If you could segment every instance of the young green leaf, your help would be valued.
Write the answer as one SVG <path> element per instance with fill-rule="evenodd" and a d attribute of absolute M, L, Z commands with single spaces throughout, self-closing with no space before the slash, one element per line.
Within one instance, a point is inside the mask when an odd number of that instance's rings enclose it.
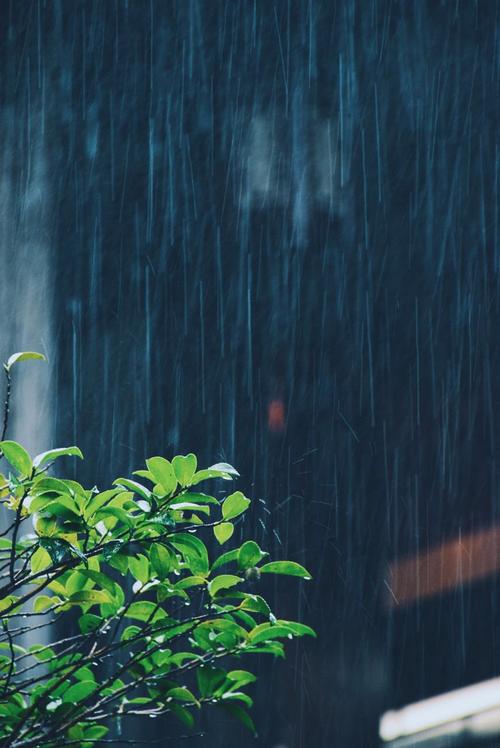
<path fill-rule="evenodd" d="M 172 493 L 177 486 L 177 479 L 172 465 L 169 461 L 162 457 L 157 456 L 146 460 L 147 467 L 156 481 L 162 488 L 165 494 L 168 495 Z"/>
<path fill-rule="evenodd" d="M 213 530 L 215 536 L 217 540 L 221 545 L 231 538 L 234 532 L 234 524 L 227 522 L 225 522 L 218 525 L 214 526 Z"/>
<path fill-rule="evenodd" d="M 125 618 L 131 618 L 137 620 L 143 621 L 143 622 L 156 620 L 167 617 L 165 612 L 154 603 L 150 601 L 143 601 L 139 602 L 135 602 L 131 604 L 124 614 Z"/>
<path fill-rule="evenodd" d="M 246 511 L 251 502 L 241 491 L 236 491 L 227 497 L 222 505 L 222 515 L 225 520 L 231 520 L 235 518 Z"/>
<path fill-rule="evenodd" d="M 82 701 L 93 693 L 98 688 L 98 684 L 93 680 L 86 681 L 80 681 L 69 687 L 63 694 L 62 699 L 64 703 L 77 703 Z"/>
<path fill-rule="evenodd" d="M 239 701 L 244 703 L 247 707 L 251 708 L 253 705 L 253 701 L 249 695 L 243 692 L 239 691 L 234 691 L 232 690 L 227 692 L 222 695 L 222 699 L 224 702 Z"/>
<path fill-rule="evenodd" d="M 264 558 L 269 555 L 267 552 L 262 551 L 255 541 L 249 540 L 244 543 L 240 548 L 238 554 L 238 565 L 240 569 L 248 569 L 254 567 Z"/>
<path fill-rule="evenodd" d="M 5 366 L 8 370 L 16 363 L 27 360 L 41 360 L 46 361 L 46 357 L 44 355 L 37 352 L 27 351 L 14 353 L 10 356 Z"/>
<path fill-rule="evenodd" d="M 74 604 L 91 604 L 89 605 L 109 603 L 112 599 L 108 592 L 101 590 L 81 590 L 74 593 L 69 596 L 69 601 Z"/>
<path fill-rule="evenodd" d="M 154 543 L 151 548 L 150 553 L 150 557 L 151 563 L 160 580 L 165 579 L 172 570 L 177 567 L 177 559 L 170 549 L 159 543 Z"/>
<path fill-rule="evenodd" d="M 240 688 L 243 686 L 256 681 L 256 676 L 252 673 L 248 671 L 242 670 L 235 670 L 227 673 L 227 678 L 236 684 L 236 687 Z"/>
<path fill-rule="evenodd" d="M 21 445 L 14 441 L 7 440 L 0 442 L 0 449 L 3 454 L 9 463 L 21 474 L 29 477 L 31 474 L 33 469 L 33 465 L 30 457 L 26 450 Z"/>
<path fill-rule="evenodd" d="M 40 547 L 36 550 L 31 559 L 31 570 L 33 574 L 36 574 L 52 565 L 52 559 L 47 551 Z"/>
<path fill-rule="evenodd" d="M 209 479 L 218 478 L 226 480 L 233 480 L 234 477 L 238 477 L 239 475 L 235 469 L 228 465 L 227 466 L 231 470 L 219 469 L 223 466 L 226 466 L 226 463 L 219 463 L 221 464 L 215 465 L 210 468 L 199 471 L 195 473 L 191 480 L 190 485 L 196 485 L 202 481 Z"/>
<path fill-rule="evenodd" d="M 214 578 L 208 585 L 208 591 L 211 597 L 213 597 L 221 590 L 231 588 L 244 580 L 242 578 L 234 575 L 221 575 Z"/>
<path fill-rule="evenodd" d="M 56 597 L 52 597 L 47 595 L 40 595 L 35 598 L 35 601 L 33 607 L 33 613 L 40 613 L 50 608 L 56 604 L 61 602 L 60 598 Z"/>
<path fill-rule="evenodd" d="M 75 546 L 70 543 L 66 540 L 61 538 L 47 537 L 42 537 L 40 540 L 40 547 L 46 550 L 50 556 L 53 563 L 58 565 L 66 558 L 74 556 L 79 557 L 82 561 L 86 561 L 85 555 Z"/>
<path fill-rule="evenodd" d="M 200 539 L 187 533 L 176 533 L 169 538 L 169 543 L 182 554 L 185 562 L 193 573 L 195 575 L 205 576 L 208 575 L 209 568 L 208 553 L 205 545 Z"/>
<path fill-rule="evenodd" d="M 33 467 L 38 468 L 62 456 L 76 456 L 83 460 L 83 455 L 80 449 L 76 445 L 64 448 L 57 448 L 41 453 L 34 458 L 33 463 Z"/>
<path fill-rule="evenodd" d="M 123 541 L 119 540 L 114 540 L 107 543 L 103 546 L 102 552 L 103 560 L 108 561 L 123 547 Z"/>
<path fill-rule="evenodd" d="M 175 502 L 169 504 L 169 509 L 172 511 L 196 511 L 208 515 L 210 514 L 210 510 L 209 506 L 183 501 Z"/>
<path fill-rule="evenodd" d="M 212 572 L 224 565 L 229 563 L 236 562 L 238 558 L 239 549 L 234 549 L 224 553 L 215 560 L 211 568 Z"/>
<path fill-rule="evenodd" d="M 172 461 L 172 463 L 177 480 L 182 487 L 189 486 L 196 471 L 197 463 L 197 457 L 191 453 L 185 456 L 175 456 Z"/>
<path fill-rule="evenodd" d="M 190 729 L 194 726 L 194 717 L 191 712 L 187 709 L 175 703 L 170 703 L 169 706 L 170 711 L 184 724 Z"/>
<path fill-rule="evenodd" d="M 208 665 L 201 665 L 196 671 L 196 677 L 199 691 L 202 698 L 210 697 L 223 684 L 226 679 L 226 672 L 220 668 L 216 668 Z"/>
<path fill-rule="evenodd" d="M 117 478 L 113 483 L 113 485 L 121 486 L 138 495 L 145 500 L 149 502 L 151 501 L 152 493 L 148 488 L 137 482 L 129 479 L 123 478 Z"/>
<path fill-rule="evenodd" d="M 304 624 L 297 622 L 293 621 L 281 620 L 276 620 L 277 625 L 281 625 L 286 627 L 291 630 L 294 636 L 302 636 L 306 635 L 311 636 L 316 638 L 316 632 L 310 627 Z"/>
<path fill-rule="evenodd" d="M 217 463 L 211 466 L 207 469 L 211 470 L 223 472 L 228 475 L 235 477 L 240 477 L 239 473 L 233 466 L 228 463 L 222 462 L 224 463 Z"/>
<path fill-rule="evenodd" d="M 85 634 L 95 630 L 101 626 L 104 620 L 101 617 L 91 613 L 87 613 L 79 617 L 78 622 L 79 627 L 81 632 Z"/>
<path fill-rule="evenodd" d="M 257 626 L 250 632 L 249 637 L 251 644 L 259 644 L 272 639 L 281 638 L 293 638 L 293 631 L 288 626 L 280 625 L 274 623 L 266 622 Z"/>
<path fill-rule="evenodd" d="M 297 563 L 289 561 L 278 561 L 274 562 L 270 562 L 260 567 L 260 573 L 270 573 L 301 577 L 306 580 L 312 579 L 310 574 L 304 567 Z"/>
<path fill-rule="evenodd" d="M 199 707 L 201 706 L 198 700 L 190 690 L 186 687 L 174 687 L 167 691 L 166 695 L 167 699 L 174 699 L 194 704 Z"/>

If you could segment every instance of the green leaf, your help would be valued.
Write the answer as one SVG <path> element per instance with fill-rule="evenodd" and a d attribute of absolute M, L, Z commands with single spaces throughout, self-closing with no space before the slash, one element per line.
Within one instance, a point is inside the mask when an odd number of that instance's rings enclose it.
<path fill-rule="evenodd" d="M 312 579 L 310 573 L 302 566 L 297 563 L 289 561 L 278 561 L 265 564 L 260 567 L 260 573 L 269 573 L 280 574 L 299 577 L 308 580 Z"/>
<path fill-rule="evenodd" d="M 37 645 L 31 645 L 29 648 L 30 653 L 40 661 L 44 661 L 54 656 L 55 654 L 54 650 L 49 647 Z"/>
<path fill-rule="evenodd" d="M 55 604 L 62 601 L 57 597 L 52 597 L 44 594 L 36 596 L 33 608 L 33 613 L 40 613 L 50 608 Z"/>
<path fill-rule="evenodd" d="M 84 578 L 92 580 L 93 582 L 97 584 L 105 590 L 113 597 L 117 594 L 117 590 L 121 589 L 112 579 L 102 572 L 90 569 L 80 569 L 78 573 Z"/>
<path fill-rule="evenodd" d="M 189 576 L 182 579 L 174 585 L 175 589 L 185 590 L 194 586 L 199 586 L 204 585 L 208 582 L 204 577 L 196 576 Z"/>
<path fill-rule="evenodd" d="M 196 504 L 211 504 L 220 505 L 221 502 L 216 498 L 212 496 L 202 493 L 197 493 L 187 492 L 182 494 L 182 499 L 191 503 Z"/>
<path fill-rule="evenodd" d="M 105 544 L 102 551 L 102 556 L 105 561 L 109 561 L 121 548 L 124 542 L 116 539 L 115 541 L 111 541 Z"/>
<path fill-rule="evenodd" d="M 224 553 L 215 560 L 211 567 L 212 571 L 214 571 L 221 566 L 230 563 L 237 561 L 239 549 L 234 549 Z"/>
<path fill-rule="evenodd" d="M 44 570 L 52 565 L 52 561 L 50 556 L 47 551 L 40 547 L 36 550 L 31 559 L 31 570 L 34 575 Z"/>
<path fill-rule="evenodd" d="M 233 701 L 240 701 L 244 703 L 247 707 L 251 708 L 253 705 L 253 701 L 249 695 L 243 692 L 239 691 L 230 691 L 223 694 L 222 698 L 224 702 Z"/>
<path fill-rule="evenodd" d="M 128 560 L 127 556 L 121 553 L 116 553 L 108 559 L 110 566 L 120 572 L 124 577 L 128 571 Z"/>
<path fill-rule="evenodd" d="M 257 738 L 257 733 L 253 721 L 244 708 L 237 704 L 232 704 L 224 703 L 220 705 L 226 711 L 233 717 L 238 720 Z"/>
<path fill-rule="evenodd" d="M 222 515 L 225 520 L 231 520 L 246 511 L 251 502 L 241 491 L 236 491 L 227 497 L 222 505 Z"/>
<path fill-rule="evenodd" d="M 87 613 L 79 617 L 78 621 L 79 627 L 81 632 L 85 634 L 95 630 L 100 627 L 104 620 L 101 617 L 91 613 Z"/>
<path fill-rule="evenodd" d="M 197 464 L 197 457 L 191 453 L 185 456 L 175 456 L 172 461 L 172 463 L 177 480 L 182 487 L 190 485 L 190 483 L 196 470 Z"/>
<path fill-rule="evenodd" d="M 97 511 L 95 514 L 97 520 L 99 521 L 111 518 L 115 519 L 130 528 L 133 528 L 133 520 L 125 510 L 119 507 L 113 506 L 106 506 Z M 108 525 L 109 527 L 109 523 L 104 523 Z"/>
<path fill-rule="evenodd" d="M 110 603 L 112 599 L 108 592 L 101 590 L 82 590 L 75 592 L 69 596 L 69 602 L 76 604 L 101 604 Z"/>
<path fill-rule="evenodd" d="M 172 511 L 197 511 L 202 513 L 206 515 L 210 515 L 210 508 L 204 505 L 183 501 L 177 502 L 178 501 L 169 504 L 169 509 Z"/>
<path fill-rule="evenodd" d="M 316 632 L 310 627 L 304 624 L 297 622 L 293 621 L 281 620 L 277 620 L 277 624 L 285 626 L 291 630 L 294 636 L 302 636 L 307 635 L 316 638 Z"/>
<path fill-rule="evenodd" d="M 191 712 L 187 709 L 175 703 L 170 703 L 169 706 L 170 711 L 182 722 L 190 729 L 194 726 L 194 718 Z"/>
<path fill-rule="evenodd" d="M 69 687 L 62 696 L 63 703 L 77 703 L 82 701 L 94 692 L 98 688 L 98 684 L 92 680 L 85 681 L 80 681 Z"/>
<path fill-rule="evenodd" d="M 138 495 L 146 501 L 151 502 L 152 493 L 148 488 L 137 482 L 129 479 L 123 478 L 117 478 L 113 483 L 113 485 L 121 486 Z"/>
<path fill-rule="evenodd" d="M 166 618 L 166 613 L 154 603 L 149 601 L 133 602 L 124 614 L 124 617 L 142 621 L 144 622 L 149 621 L 156 620 L 160 618 Z"/>
<path fill-rule="evenodd" d="M 223 472 L 227 475 L 234 477 L 240 477 L 239 473 L 233 466 L 228 463 L 223 462 L 221 463 L 217 463 L 210 466 L 207 470 L 211 470 Z"/>
<path fill-rule="evenodd" d="M 204 480 L 216 478 L 221 478 L 225 480 L 233 480 L 233 477 L 237 477 L 239 474 L 232 468 L 230 469 L 234 472 L 229 472 L 225 470 L 218 469 L 217 465 L 213 467 L 196 472 L 191 480 L 191 485 L 196 485 Z M 220 465 L 225 465 L 225 463 L 220 463 Z"/>
<path fill-rule="evenodd" d="M 171 494 L 177 486 L 177 479 L 172 465 L 169 461 L 162 457 L 157 456 L 146 460 L 147 466 L 157 483 L 161 485 L 166 495 Z"/>
<path fill-rule="evenodd" d="M 14 441 L 0 441 L 0 449 L 7 460 L 20 474 L 30 477 L 33 467 L 31 459 L 28 453 L 21 445 Z"/>
<path fill-rule="evenodd" d="M 235 670 L 227 673 L 227 678 L 232 681 L 236 684 L 238 688 L 248 684 L 257 681 L 256 676 L 252 673 L 248 671 L 242 670 Z"/>
<path fill-rule="evenodd" d="M 44 474 L 40 474 L 34 478 L 32 492 L 38 495 L 45 492 L 53 492 L 65 495 L 72 496 L 74 492 L 69 484 L 71 482 L 58 479 L 53 477 L 49 477 Z"/>
<path fill-rule="evenodd" d="M 78 548 L 62 538 L 54 538 L 42 537 L 40 540 L 40 547 L 44 548 L 49 554 L 54 564 L 59 564 L 66 558 L 69 556 L 76 556 L 86 563 L 86 557 Z"/>
<path fill-rule="evenodd" d="M 172 698 L 183 701 L 192 703 L 200 707 L 200 702 L 196 698 L 192 692 L 186 687 L 174 687 L 167 691 L 166 695 L 167 699 Z"/>
<path fill-rule="evenodd" d="M 27 360 L 40 360 L 47 361 L 44 355 L 37 352 L 27 351 L 22 352 L 18 352 L 11 355 L 7 361 L 6 368 L 9 369 L 16 363 Z"/>
<path fill-rule="evenodd" d="M 8 595 L 0 599 L 0 612 L 9 609 L 13 609 L 13 606 L 17 607 L 16 604 L 20 597 L 12 595 Z"/>
<path fill-rule="evenodd" d="M 202 665 L 196 669 L 196 677 L 199 691 L 202 698 L 210 697 L 224 682 L 226 678 L 226 672 L 222 669 L 206 665 Z"/>
<path fill-rule="evenodd" d="M 153 483 L 157 482 L 156 481 L 154 477 L 150 471 L 148 470 L 137 470 L 132 472 L 132 474 L 141 477 L 145 478 Z"/>
<path fill-rule="evenodd" d="M 246 611 L 240 608 L 233 613 L 234 617 L 242 621 L 247 628 L 249 630 L 253 629 L 257 624 L 255 618 Z"/>
<path fill-rule="evenodd" d="M 138 554 L 137 558 L 132 556 L 128 558 L 128 566 L 131 573 L 134 578 L 144 584 L 148 582 L 150 578 L 150 573 L 149 560 L 144 554 Z"/>
<path fill-rule="evenodd" d="M 219 525 L 217 525 L 213 528 L 214 534 L 217 540 L 221 545 L 231 538 L 234 532 L 234 525 L 228 522 L 224 522 Z"/>
<path fill-rule="evenodd" d="M 36 456 L 33 461 L 33 464 L 35 468 L 41 467 L 51 461 L 63 456 L 76 456 L 83 460 L 83 455 L 80 449 L 76 446 L 69 446 L 71 447 L 53 449 L 42 453 Z"/>
<path fill-rule="evenodd" d="M 96 513 L 105 506 L 111 505 L 111 503 L 115 497 L 122 493 L 121 488 L 114 488 L 94 495 L 88 502 L 84 510 L 84 516 L 87 521 Z M 129 491 L 128 496 L 133 496 Z"/>
<path fill-rule="evenodd" d="M 262 623 L 250 632 L 249 637 L 251 643 L 256 645 L 272 639 L 281 638 L 293 638 L 293 633 L 289 627 L 271 623 Z"/>
<path fill-rule="evenodd" d="M 154 570 L 155 570 L 161 580 L 165 579 L 172 570 L 178 566 L 176 556 L 166 547 L 158 542 L 152 545 L 150 552 L 150 560 Z"/>
<path fill-rule="evenodd" d="M 33 514 L 40 511 L 69 519 L 78 520 L 79 516 L 79 510 L 77 505 L 70 495 L 59 494 L 56 502 L 50 499 L 55 495 L 50 492 L 43 492 L 35 497 L 29 504 L 29 513 Z"/>
<path fill-rule="evenodd" d="M 232 596 L 243 600 L 241 608 L 248 611 L 262 614 L 268 618 L 272 615 L 271 610 L 266 600 L 259 595 L 247 593 L 233 593 Z"/>
<path fill-rule="evenodd" d="M 164 512 L 154 513 L 152 517 L 145 519 L 149 525 L 153 525 L 159 527 L 162 531 L 175 529 L 176 523 L 171 511 L 168 510 Z"/>
<path fill-rule="evenodd" d="M 195 575 L 206 576 L 209 570 L 208 552 L 203 542 L 198 538 L 187 533 L 177 533 L 169 538 L 169 543 L 181 553 L 186 563 Z"/>
<path fill-rule="evenodd" d="M 269 555 L 269 554 L 261 550 L 257 543 L 251 540 L 244 542 L 240 548 L 238 554 L 238 565 L 240 569 L 246 569 L 254 567 L 265 557 Z"/>
<path fill-rule="evenodd" d="M 126 641 L 130 639 L 135 638 L 141 633 L 141 627 L 134 625 L 130 625 L 125 628 L 121 636 L 121 641 Z"/>
<path fill-rule="evenodd" d="M 211 597 L 214 597 L 220 590 L 227 589 L 233 587 L 244 580 L 242 578 L 234 575 L 221 575 L 214 578 L 208 585 L 208 591 Z"/>
<path fill-rule="evenodd" d="M 80 681 L 95 681 L 95 675 L 89 667 L 84 666 L 77 669 L 73 674 L 76 679 Z"/>

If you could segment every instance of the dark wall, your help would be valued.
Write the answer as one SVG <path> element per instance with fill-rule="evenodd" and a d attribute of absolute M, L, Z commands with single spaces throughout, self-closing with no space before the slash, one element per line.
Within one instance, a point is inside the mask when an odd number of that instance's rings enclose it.
<path fill-rule="evenodd" d="M 498 4 L 494 2 L 326 2 L 79 0 L 3 2 L 1 97 L 19 117 L 19 170 L 11 176 L 20 195 L 33 144 L 25 121 L 36 119 L 48 167 L 49 238 L 56 258 L 52 294 L 57 362 L 58 442 L 77 441 L 88 459 L 77 475 L 100 484 L 139 465 L 150 454 L 196 451 L 205 464 L 225 458 L 241 469 L 241 487 L 258 499 L 244 528 L 275 553 L 307 564 L 315 578 L 308 586 L 275 585 L 276 606 L 317 626 L 320 639 L 291 651 L 287 664 L 263 663 L 255 716 L 262 738 L 238 737 L 242 746 L 374 746 L 378 712 L 393 700 L 394 627 L 381 610 L 381 574 L 387 558 L 424 548 L 464 527 L 485 525 L 496 518 L 498 498 L 499 323 L 498 171 Z M 232 745 L 239 729 L 207 716 L 210 746 Z M 452 682 L 466 680 L 463 649 L 456 647 Z M 464 624 L 457 623 L 451 635 L 463 640 Z M 433 689 L 431 665 L 426 690 Z"/>

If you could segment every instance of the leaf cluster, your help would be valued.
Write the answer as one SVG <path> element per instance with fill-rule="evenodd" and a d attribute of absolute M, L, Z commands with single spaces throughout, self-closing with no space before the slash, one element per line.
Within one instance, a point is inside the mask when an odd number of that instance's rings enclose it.
<path fill-rule="evenodd" d="M 70 456 L 83 457 L 77 446 L 49 450 L 32 458 L 21 444 L 3 439 L 0 450 L 9 467 L 0 477 L 0 500 L 10 512 L 13 521 L 0 538 L 0 746 L 22 748 L 67 744 L 90 748 L 105 737 L 113 720 L 172 714 L 191 729 L 198 710 L 204 705 L 218 705 L 256 732 L 248 710 L 253 703 L 247 689 L 256 677 L 238 664 L 243 657 L 262 653 L 282 657 L 286 640 L 315 633 L 307 625 L 277 618 L 252 585 L 263 575 L 279 574 L 311 579 L 304 567 L 292 561 L 268 561 L 268 554 L 251 539 L 210 559 L 210 535 L 222 546 L 231 539 L 235 526 L 252 502 L 241 491 L 205 493 L 205 486 L 211 481 L 220 486 L 239 477 L 236 469 L 224 462 L 199 470 L 195 454 L 179 455 L 170 460 L 154 455 L 130 477 L 119 478 L 106 490 L 84 488 L 78 482 L 48 474 L 56 460 Z M 23 647 L 27 630 L 46 630 L 50 642 Z M 61 639 L 53 638 L 59 618 L 66 618 L 72 634 Z M 12 364 L 38 354 L 15 354 L 5 367 L 8 372 Z"/>

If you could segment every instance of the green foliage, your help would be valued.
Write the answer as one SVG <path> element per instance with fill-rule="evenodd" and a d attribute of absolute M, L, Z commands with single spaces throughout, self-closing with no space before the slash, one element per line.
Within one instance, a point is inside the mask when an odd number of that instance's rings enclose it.
<path fill-rule="evenodd" d="M 107 734 L 114 720 L 171 714 L 191 729 L 196 712 L 204 705 L 217 704 L 255 733 L 255 728 L 247 710 L 253 703 L 245 689 L 256 680 L 253 674 L 239 665 L 243 658 L 260 653 L 283 657 L 283 641 L 315 633 L 304 624 L 277 619 L 255 586 L 263 574 L 282 574 L 311 579 L 305 567 L 290 561 L 262 562 L 269 556 L 252 539 L 212 559 L 213 535 L 221 546 L 231 540 L 235 527 L 252 502 L 239 490 L 225 497 L 198 492 L 198 484 L 217 479 L 232 481 L 239 475 L 232 466 L 222 462 L 199 471 L 195 455 L 150 458 L 131 478 L 118 478 L 109 490 L 89 489 L 72 480 L 47 475 L 55 459 L 83 455 L 76 446 L 50 450 L 32 458 L 20 444 L 6 440 L 0 442 L 0 450 L 8 465 L 6 476 L 0 475 L 0 500 L 12 515 L 11 526 L 0 538 L 0 747 L 21 748 L 67 744 L 90 748 Z M 40 644 L 27 648 L 21 646 L 32 618 L 36 630 L 45 631 Z M 54 621 L 63 618 L 74 631 L 63 639 L 56 639 Z M 41 356 L 30 352 L 13 355 L 4 367 L 10 384 L 10 367 L 16 362 Z"/>

